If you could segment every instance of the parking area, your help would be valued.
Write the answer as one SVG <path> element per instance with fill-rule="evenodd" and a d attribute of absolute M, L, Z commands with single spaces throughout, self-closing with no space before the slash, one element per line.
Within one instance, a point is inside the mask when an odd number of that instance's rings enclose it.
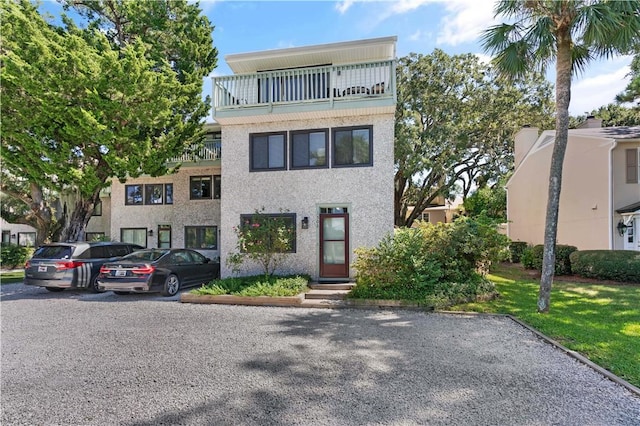
<path fill-rule="evenodd" d="M 78 291 L 51 292 L 18 284 L 0 286 L 2 425 L 150 425 L 161 424 L 210 425 L 387 425 L 464 424 L 521 425 L 542 424 L 637 425 L 640 419 L 640 398 L 566 355 L 508 318 L 437 314 L 397 310 L 309 309 L 187 304 L 178 303 L 179 296 L 94 294 Z"/>

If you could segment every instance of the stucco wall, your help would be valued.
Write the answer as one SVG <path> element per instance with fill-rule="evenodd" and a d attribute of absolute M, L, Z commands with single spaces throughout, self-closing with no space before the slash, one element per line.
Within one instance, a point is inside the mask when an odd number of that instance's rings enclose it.
<path fill-rule="evenodd" d="M 173 183 L 173 194 L 174 200 L 172 205 L 125 205 L 125 185 L 117 181 L 113 183 L 111 191 L 111 207 L 112 211 L 110 233 L 113 240 L 120 240 L 121 228 L 145 228 L 153 230 L 154 236 L 147 236 L 147 247 L 157 247 L 157 225 L 171 225 L 171 247 L 185 247 L 184 226 L 218 226 L 218 249 L 220 245 L 219 237 L 220 229 L 220 199 L 192 200 L 189 197 L 190 176 L 207 176 L 220 175 L 220 167 L 195 167 L 183 166 L 178 173 L 157 178 L 145 177 L 127 180 L 126 185 L 151 183 L 156 184 Z M 211 258 L 219 256 L 219 250 L 197 250 Z M 221 198 L 225 197 L 224 188 L 221 192 Z"/>
<path fill-rule="evenodd" d="M 224 173 L 222 181 L 221 264 L 223 277 L 231 275 L 231 271 L 226 264 L 227 255 L 235 249 L 237 241 L 232 229 L 239 224 L 241 214 L 249 214 L 264 207 L 266 213 L 278 213 L 283 209 L 296 214 L 297 226 L 297 252 L 289 255 L 286 263 L 279 273 L 306 273 L 317 279 L 319 268 L 319 208 L 329 206 L 345 206 L 349 208 L 350 232 L 350 253 L 359 246 L 375 246 L 382 237 L 393 230 L 393 141 L 394 123 L 392 114 L 319 120 L 294 121 L 251 125 L 223 126 L 222 135 L 224 150 Z M 373 125 L 373 167 L 357 167 L 256 172 L 249 172 L 249 135 L 253 133 L 355 126 L 359 125 Z M 248 265 L 242 274 L 252 274 L 262 272 L 256 265 Z M 309 229 L 301 229 L 302 217 L 309 217 Z"/>
<path fill-rule="evenodd" d="M 574 136 L 570 137 L 564 161 L 563 176 L 558 224 L 557 243 L 575 245 L 581 250 L 592 249 L 608 249 L 610 245 L 609 228 L 610 209 L 609 204 L 609 150 L 612 144 L 603 139 Z M 538 244 L 543 244 L 549 180 L 549 170 L 553 144 L 549 144 L 539 149 L 535 148 L 517 170 L 508 185 L 508 234 L 512 240 Z"/>
<path fill-rule="evenodd" d="M 102 212 L 101 216 L 92 216 L 89 221 L 86 228 L 85 232 L 90 233 L 97 233 L 101 232 L 104 233 L 107 240 L 111 240 L 111 200 L 110 196 L 101 196 Z M 119 233 L 113 236 L 116 238 L 119 238 Z"/>
<path fill-rule="evenodd" d="M 612 153 L 613 158 L 613 162 L 616 166 L 613 171 L 613 181 L 614 187 L 612 200 L 613 204 L 614 219 L 612 223 L 614 239 L 614 249 L 625 249 L 624 237 L 619 235 L 615 228 L 617 224 L 623 217 L 615 212 L 616 210 L 630 205 L 640 201 L 640 183 L 626 183 L 626 164 L 625 151 L 628 149 L 636 149 L 640 148 L 640 142 L 636 141 L 620 141 Z M 640 234 L 636 229 L 636 240 Z"/>

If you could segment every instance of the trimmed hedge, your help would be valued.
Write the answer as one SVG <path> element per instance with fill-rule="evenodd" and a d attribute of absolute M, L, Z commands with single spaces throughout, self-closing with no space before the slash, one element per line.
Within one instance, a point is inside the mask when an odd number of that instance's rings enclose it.
<path fill-rule="evenodd" d="M 554 275 L 568 275 L 572 274 L 572 265 L 570 259 L 570 254 L 577 251 L 577 247 L 568 245 L 557 244 L 555 252 L 555 260 Z M 540 244 L 532 247 L 527 247 L 523 252 L 521 259 L 525 268 L 530 269 L 542 270 L 544 246 Z"/>
<path fill-rule="evenodd" d="M 2 243 L 0 250 L 0 267 L 12 269 L 18 266 L 23 266 L 33 253 L 34 249 L 30 247 L 21 246 L 16 244 L 8 243 Z"/>
<path fill-rule="evenodd" d="M 520 241 L 513 241 L 509 244 L 510 260 L 513 263 L 520 263 L 522 256 L 524 252 L 528 247 L 528 243 Z"/>
<path fill-rule="evenodd" d="M 640 283 L 640 252 L 625 250 L 587 250 L 583 251 L 574 251 L 570 256 L 571 265 L 573 273 L 582 277 L 616 281 Z"/>

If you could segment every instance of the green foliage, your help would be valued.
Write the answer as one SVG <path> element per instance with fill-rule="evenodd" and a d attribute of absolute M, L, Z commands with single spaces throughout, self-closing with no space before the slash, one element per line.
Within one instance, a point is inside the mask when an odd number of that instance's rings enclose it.
<path fill-rule="evenodd" d="M 496 266 L 488 277 L 494 282 L 500 297 L 481 303 L 476 302 L 452 307 L 455 311 L 470 311 L 513 315 L 541 332 L 572 350 L 582 354 L 592 361 L 636 386 L 640 386 L 640 292 L 638 286 L 622 285 L 600 285 L 555 281 L 552 292 L 553 308 L 553 315 L 541 315 L 536 312 L 536 300 L 538 283 L 517 265 L 501 264 Z"/>
<path fill-rule="evenodd" d="M 576 251 L 570 254 L 571 265 L 573 273 L 580 276 L 605 280 L 640 283 L 640 253 L 635 251 L 615 250 L 586 250 L 584 251 Z"/>
<path fill-rule="evenodd" d="M 602 127 L 625 126 L 640 126 L 640 106 L 629 108 L 615 104 L 608 104 L 590 112 L 588 115 L 595 117 L 602 120 Z M 570 128 L 574 128 L 587 119 L 587 115 L 583 115 L 570 118 Z"/>
<path fill-rule="evenodd" d="M 1 54 L 2 70 L 1 103 L 3 168 L 43 188 L 74 193 L 79 197 L 69 215 L 69 221 L 60 238 L 73 241 L 81 238 L 100 190 L 113 178 L 124 179 L 145 174 L 157 176 L 167 173 L 167 160 L 188 151 L 203 140 L 202 120 L 208 113 L 209 98 L 202 100 L 202 80 L 215 68 L 217 52 L 212 45 L 211 32 L 213 28 L 205 17 L 200 15 L 199 5 L 182 0 L 119 2 L 96 1 L 76 2 L 68 1 L 65 5 L 86 18 L 87 22 L 82 28 L 69 19 L 64 19 L 65 26 L 58 27 L 44 20 L 32 3 L 26 0 L 0 2 L 3 42 Z"/>
<path fill-rule="evenodd" d="M 250 218 L 242 218 L 242 223 L 237 227 L 232 228 L 237 238 L 236 253 L 230 253 L 227 259 L 227 265 L 231 267 L 234 272 L 238 272 L 245 261 L 249 260 L 257 263 L 262 267 L 265 277 L 271 276 L 284 261 L 288 253 L 292 251 L 295 240 L 296 224 L 281 215 L 264 214 L 264 208 L 256 211 Z"/>
<path fill-rule="evenodd" d="M 510 259 L 511 263 L 520 263 L 524 253 L 528 246 L 528 243 L 520 241 L 513 241 L 509 243 Z"/>
<path fill-rule="evenodd" d="M 506 213 L 506 203 L 507 197 L 506 190 L 501 181 L 493 187 L 486 186 L 477 190 L 465 199 L 463 205 L 465 214 L 471 217 L 476 217 L 483 214 L 490 218 L 503 222 L 507 220 Z"/>
<path fill-rule="evenodd" d="M 555 252 L 555 264 L 554 271 L 555 275 L 568 275 L 572 274 L 572 267 L 570 259 L 570 255 L 577 250 L 577 247 L 568 245 L 563 245 L 557 244 Z M 530 269 L 542 270 L 543 260 L 544 246 L 540 244 L 525 249 L 522 256 L 522 263 L 525 268 Z"/>
<path fill-rule="evenodd" d="M 22 267 L 31 256 L 33 253 L 34 249 L 32 248 L 10 243 L 2 243 L 0 246 L 0 267 L 12 269 L 18 266 Z"/>
<path fill-rule="evenodd" d="M 632 102 L 637 101 L 640 107 L 640 42 L 636 47 L 636 53 L 632 61 L 630 66 L 631 70 L 629 74 L 631 78 L 631 80 L 625 89 L 625 91 L 621 93 L 616 96 L 616 102 L 622 103 L 623 102 Z"/>
<path fill-rule="evenodd" d="M 473 298 L 491 291 L 491 286 L 483 277 L 490 263 L 504 257 L 508 241 L 507 237 L 498 233 L 495 223 L 486 219 L 478 220 L 463 217 L 450 224 L 440 223 L 436 224 L 422 223 L 416 228 L 397 229 L 395 233 L 384 238 L 376 248 L 356 248 L 357 257 L 353 265 L 356 272 L 356 286 L 348 296 L 355 298 L 390 299 L 408 300 L 431 306 L 444 306 L 452 301 Z"/>
<path fill-rule="evenodd" d="M 260 274 L 259 276 L 239 277 L 234 277 L 215 280 L 197 289 L 190 291 L 195 294 L 208 295 L 221 295 L 228 294 L 242 296 L 269 296 L 273 297 L 286 296 L 295 296 L 305 291 L 310 280 L 310 277 L 303 275 L 281 276 L 272 276 L 266 277 Z"/>
<path fill-rule="evenodd" d="M 513 137 L 524 122 L 546 129 L 552 121 L 553 102 L 551 86 L 542 75 L 532 74 L 515 83 L 508 83 L 497 78 L 493 69 L 472 54 L 450 56 L 436 48 L 431 55 L 411 54 L 398 60 L 397 75 L 398 93 L 396 111 L 394 156 L 396 165 L 395 186 L 396 211 L 395 224 L 409 227 L 422 211 L 438 196 L 447 196 L 461 186 L 466 196 L 474 181 L 495 182 L 511 169 L 513 161 Z M 410 212 L 409 206 L 416 207 Z"/>

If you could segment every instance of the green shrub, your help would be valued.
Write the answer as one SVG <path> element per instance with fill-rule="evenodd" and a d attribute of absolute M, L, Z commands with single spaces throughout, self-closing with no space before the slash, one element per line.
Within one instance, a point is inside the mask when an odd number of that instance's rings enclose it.
<path fill-rule="evenodd" d="M 570 275 L 572 272 L 570 258 L 570 254 L 576 251 L 577 247 L 573 246 L 557 244 L 555 251 L 555 258 L 554 275 Z M 540 271 L 542 270 L 544 246 L 540 244 L 532 247 L 528 247 L 524 250 L 521 258 L 523 265 L 526 269 L 534 269 Z"/>
<path fill-rule="evenodd" d="M 524 252 L 528 248 L 528 243 L 520 241 L 513 241 L 509 244 L 510 260 L 513 263 L 520 263 Z"/>
<path fill-rule="evenodd" d="M 397 230 L 394 234 L 384 238 L 377 247 L 356 249 L 357 257 L 353 265 L 356 272 L 356 286 L 349 296 L 355 298 L 410 300 L 433 306 L 445 306 L 457 300 L 468 300 L 487 291 L 492 291 L 493 285 L 483 277 L 491 262 L 508 258 L 508 238 L 498 233 L 496 223 L 482 217 L 474 219 L 462 217 L 451 223 L 443 224 L 420 223 L 417 228 Z"/>
<path fill-rule="evenodd" d="M 23 266 L 33 253 L 33 248 L 18 245 L 10 243 L 2 243 L 0 250 L 0 267 L 12 269 L 18 266 Z"/>
<path fill-rule="evenodd" d="M 305 291 L 310 280 L 310 277 L 305 275 L 285 276 L 272 276 L 256 275 L 258 276 L 234 277 L 213 280 L 209 283 L 191 291 L 193 294 L 210 295 L 220 295 L 229 294 L 243 296 L 295 296 Z"/>
<path fill-rule="evenodd" d="M 586 250 L 584 251 L 575 251 L 570 255 L 570 259 L 573 273 L 583 277 L 626 282 L 633 282 L 640 283 L 640 252 L 624 250 Z"/>

